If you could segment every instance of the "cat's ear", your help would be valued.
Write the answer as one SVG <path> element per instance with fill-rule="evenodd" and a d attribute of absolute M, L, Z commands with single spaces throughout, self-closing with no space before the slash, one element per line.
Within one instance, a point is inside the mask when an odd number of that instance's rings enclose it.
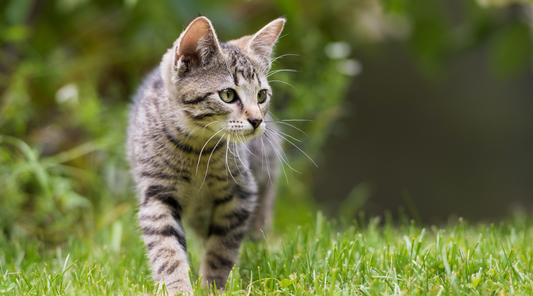
<path fill-rule="evenodd" d="M 255 34 L 251 38 L 248 45 L 250 50 L 263 61 L 270 64 L 270 56 L 272 52 L 273 47 L 278 39 L 284 26 L 285 22 L 285 18 L 278 18 L 265 26 Z"/>
<path fill-rule="evenodd" d="M 218 40 L 211 22 L 205 17 L 201 16 L 194 19 L 184 31 L 176 42 L 174 49 L 174 66 L 178 66 L 178 62 L 181 62 L 185 64 L 202 65 L 207 63 L 211 57 L 221 52 L 220 51 Z"/>

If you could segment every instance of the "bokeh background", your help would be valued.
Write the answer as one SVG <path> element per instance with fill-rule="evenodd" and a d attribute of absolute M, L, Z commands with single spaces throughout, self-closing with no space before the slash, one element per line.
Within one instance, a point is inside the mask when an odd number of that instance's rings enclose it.
<path fill-rule="evenodd" d="M 130 99 L 144 75 L 154 68 L 188 22 L 200 13 L 211 19 L 221 41 L 253 33 L 271 20 L 283 15 L 289 19 L 276 49 L 277 59 L 273 70 L 294 69 L 298 72 L 279 72 L 271 77 L 275 95 L 272 111 L 279 119 L 297 119 L 282 129 L 302 142 L 293 141 L 317 163 L 317 167 L 289 142 L 284 146 L 292 167 L 281 179 L 276 210 L 276 230 L 307 222 L 320 210 L 332 218 L 348 220 L 383 215 L 388 219 L 413 219 L 419 223 L 440 223 L 456 215 L 473 220 L 495 221 L 515 210 L 531 211 L 533 204 L 533 3 L 526 1 L 490 0 L 342 0 L 320 1 L 298 0 L 195 1 L 173 0 L 5 0 L 0 2 L 0 231 L 9 237 L 35 236 L 50 244 L 63 243 L 71 237 L 105 237 L 135 226 L 136 199 L 125 158 L 125 132 Z"/>

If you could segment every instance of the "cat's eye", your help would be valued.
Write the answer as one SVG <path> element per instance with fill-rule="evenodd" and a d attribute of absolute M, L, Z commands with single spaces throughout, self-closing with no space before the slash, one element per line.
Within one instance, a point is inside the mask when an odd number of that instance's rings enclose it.
<path fill-rule="evenodd" d="M 262 90 L 258 92 L 257 97 L 258 102 L 261 103 L 265 102 L 265 101 L 267 97 L 267 95 L 266 90 Z"/>
<path fill-rule="evenodd" d="M 235 94 L 235 90 L 231 89 L 225 89 L 219 92 L 220 99 L 221 98 L 224 102 L 229 103 L 233 102 L 236 96 Z"/>

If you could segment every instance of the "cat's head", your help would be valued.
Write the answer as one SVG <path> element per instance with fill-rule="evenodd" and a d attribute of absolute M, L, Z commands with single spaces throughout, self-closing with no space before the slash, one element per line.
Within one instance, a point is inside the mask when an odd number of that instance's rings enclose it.
<path fill-rule="evenodd" d="M 272 49 L 280 34 L 285 22 L 284 18 L 275 19 L 253 35 L 247 36 L 224 43 L 219 42 L 211 22 L 205 17 L 198 17 L 192 21 L 163 57 L 161 69 L 169 102 L 170 109 L 183 111 L 184 115 L 178 119 L 180 126 L 190 132 L 197 130 L 194 134 L 204 137 L 219 137 L 224 136 L 235 142 L 243 142 L 263 133 L 266 127 L 265 116 L 269 107 L 272 91 L 267 80 L 268 71 L 270 70 Z"/>

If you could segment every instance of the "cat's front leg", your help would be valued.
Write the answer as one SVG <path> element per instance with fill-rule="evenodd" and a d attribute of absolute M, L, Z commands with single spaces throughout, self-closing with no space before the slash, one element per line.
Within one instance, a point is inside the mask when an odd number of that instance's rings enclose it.
<path fill-rule="evenodd" d="M 202 284 L 216 285 L 217 289 L 224 289 L 229 274 L 238 258 L 240 246 L 243 238 L 247 232 L 249 227 L 249 223 L 252 217 L 257 195 L 254 189 L 244 188 L 241 185 L 235 184 L 226 196 L 221 196 L 214 200 L 214 208 L 211 222 L 209 226 L 206 252 L 200 267 L 200 276 L 202 276 Z"/>
<path fill-rule="evenodd" d="M 140 223 L 148 251 L 148 255 L 150 259 L 154 278 L 161 284 L 165 283 L 167 289 L 172 296 L 177 292 L 192 293 L 192 288 L 188 273 L 189 268 L 187 257 L 185 233 L 181 224 L 181 208 L 175 197 L 175 186 L 162 185 L 149 185 L 143 192 L 143 200 L 139 214 Z"/>

